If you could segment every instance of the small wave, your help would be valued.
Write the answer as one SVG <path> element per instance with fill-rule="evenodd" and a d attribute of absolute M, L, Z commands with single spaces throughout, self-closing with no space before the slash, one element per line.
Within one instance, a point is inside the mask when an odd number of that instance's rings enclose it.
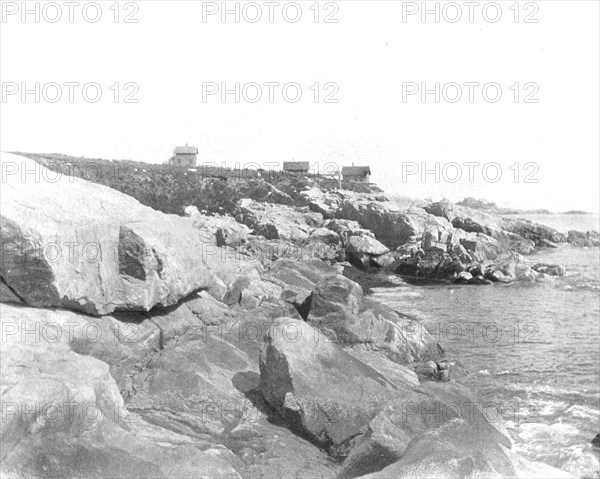
<path fill-rule="evenodd" d="M 373 296 L 392 296 L 396 298 L 404 298 L 408 297 L 413 298 L 419 298 L 423 297 L 423 294 L 419 292 L 412 289 L 393 287 L 395 288 L 381 287 L 372 287 L 371 289 Z"/>
<path fill-rule="evenodd" d="M 600 291 L 600 286 L 596 284 L 581 284 L 576 286 L 568 285 L 562 285 L 558 288 L 562 291 L 571 292 L 579 292 L 583 291 L 596 292 Z"/>
<path fill-rule="evenodd" d="M 596 397 L 598 392 L 595 390 L 579 390 L 563 388 L 545 384 L 530 384 L 526 385 L 518 383 L 504 385 L 506 388 L 514 392 L 521 392 L 530 395 L 545 394 L 556 397 L 563 397 L 567 399 L 574 399 L 579 400 L 587 398 Z"/>
<path fill-rule="evenodd" d="M 596 419 L 600 418 L 600 411 L 591 408 L 586 406 L 580 405 L 572 405 L 566 409 L 566 413 L 574 417 L 584 419 Z"/>

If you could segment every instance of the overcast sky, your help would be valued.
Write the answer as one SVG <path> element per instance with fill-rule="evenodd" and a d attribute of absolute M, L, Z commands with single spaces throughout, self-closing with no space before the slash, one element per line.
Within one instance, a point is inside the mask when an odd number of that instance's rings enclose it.
<path fill-rule="evenodd" d="M 2 88 L 1 148 L 6 151 L 55 152 L 81 156 L 161 162 L 167 159 L 175 146 L 187 143 L 199 147 L 199 161 L 246 165 L 255 162 L 266 168 L 292 159 L 309 161 L 314 168 L 327 169 L 327 163 L 371 165 L 372 179 L 388 192 L 417 197 L 461 199 L 466 196 L 482 197 L 510 207 L 599 210 L 599 1 L 499 2 L 500 10 L 489 2 L 440 4 L 438 23 L 434 13 L 421 17 L 421 2 L 342 1 L 335 2 L 299 2 L 300 9 L 286 1 L 270 7 L 263 2 L 240 6 L 239 24 L 233 13 L 221 18 L 221 2 L 144 1 L 132 3 L 99 2 L 100 9 L 86 1 L 73 7 L 71 23 L 68 4 L 27 2 L 30 9 L 39 8 L 38 24 L 33 12 L 22 18 L 21 2 L 3 2 L 0 51 Z M 232 90 L 240 82 L 240 103 L 232 93 L 223 98 L 214 89 L 224 84 Z M 433 92 L 421 98 L 422 86 L 434 91 L 436 82 L 440 84 L 439 104 Z M 35 90 L 35 82 L 40 83 L 40 98 L 31 93 L 22 98 L 22 86 Z M 93 83 L 100 87 L 102 96 L 93 104 L 97 86 L 88 87 L 85 98 L 81 86 Z M 68 82 L 78 82 L 70 102 Z M 258 89 L 252 83 L 260 84 L 263 97 L 254 104 Z M 422 178 L 423 165 L 433 172 Z M 426 2 L 434 12 L 437 2 Z M 503 95 L 495 103 L 498 87 Z M 262 18 L 253 23 L 260 8 Z"/>

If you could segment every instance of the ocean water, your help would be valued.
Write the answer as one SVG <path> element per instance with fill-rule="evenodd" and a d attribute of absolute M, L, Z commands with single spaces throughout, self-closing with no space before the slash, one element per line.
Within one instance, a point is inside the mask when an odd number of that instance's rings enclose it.
<path fill-rule="evenodd" d="M 559 249 L 546 250 L 536 255 L 535 261 L 565 265 L 567 276 L 546 282 L 483 286 L 414 286 L 403 284 L 395 288 L 375 288 L 374 295 L 399 311 L 415 316 L 445 349 L 448 357 L 457 358 L 464 369 L 464 376 L 458 380 L 476 391 L 487 416 L 491 421 L 502 419 L 518 450 L 528 459 L 547 463 L 579 477 L 600 478 L 599 451 L 589 443 L 600 431 L 600 250 L 596 248 L 577 248 L 563 244 Z M 552 221 L 531 216 L 534 221 L 543 222 L 562 231 L 598 229 L 597 217 L 574 215 L 552 215 Z"/>

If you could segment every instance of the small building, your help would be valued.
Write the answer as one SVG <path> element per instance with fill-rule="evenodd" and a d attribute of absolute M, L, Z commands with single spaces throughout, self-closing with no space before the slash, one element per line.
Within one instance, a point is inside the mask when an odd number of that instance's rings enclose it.
<path fill-rule="evenodd" d="M 308 161 L 294 161 L 290 162 L 283 162 L 283 171 L 285 172 L 299 174 L 308 174 L 310 166 Z"/>
<path fill-rule="evenodd" d="M 342 173 L 343 181 L 360 182 L 365 183 L 369 183 L 371 171 L 369 166 L 346 166 L 342 168 Z"/>
<path fill-rule="evenodd" d="M 174 166 L 183 166 L 192 167 L 196 166 L 197 157 L 198 151 L 197 147 L 185 145 L 187 146 L 179 146 L 174 149 L 174 156 L 168 160 L 167 164 Z"/>

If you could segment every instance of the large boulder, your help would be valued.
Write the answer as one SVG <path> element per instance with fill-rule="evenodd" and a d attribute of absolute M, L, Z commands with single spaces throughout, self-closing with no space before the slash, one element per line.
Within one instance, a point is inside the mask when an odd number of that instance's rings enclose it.
<path fill-rule="evenodd" d="M 369 236 L 351 236 L 348 240 L 346 248 L 347 253 L 351 254 L 366 254 L 374 256 L 379 256 L 388 253 L 389 249 L 374 238 Z"/>
<path fill-rule="evenodd" d="M 60 306 L 99 315 L 118 310 L 149 310 L 157 305 L 170 306 L 198 289 L 211 287 L 213 277 L 203 257 L 207 250 L 214 245 L 214 238 L 194 228 L 187 219 L 154 211 L 130 197 L 104 186 L 53 173 L 31 160 L 24 157 L 3 153 L 1 157 L 3 170 L 15 173 L 4 175 L 2 187 L 1 230 L 2 256 L 0 264 L 0 276 L 15 294 L 29 305 L 43 307 Z M 23 172 L 36 171 L 37 175 Z"/>
<path fill-rule="evenodd" d="M 276 322 L 267 335 L 260 357 L 260 386 L 263 396 L 290 428 L 306 436 L 315 443 L 335 454 L 344 455 L 358 437 L 364 434 L 368 424 L 377 413 L 397 392 L 397 386 L 383 375 L 346 353 L 336 345 L 331 343 L 304 321 L 282 318 Z"/>
<path fill-rule="evenodd" d="M 390 250 L 381 243 L 371 234 L 364 234 L 358 231 L 348 232 L 349 235 L 344 242 L 346 245 L 346 257 L 350 262 L 359 268 L 365 269 L 371 266 L 379 266 L 376 259 L 388 253 Z"/>

